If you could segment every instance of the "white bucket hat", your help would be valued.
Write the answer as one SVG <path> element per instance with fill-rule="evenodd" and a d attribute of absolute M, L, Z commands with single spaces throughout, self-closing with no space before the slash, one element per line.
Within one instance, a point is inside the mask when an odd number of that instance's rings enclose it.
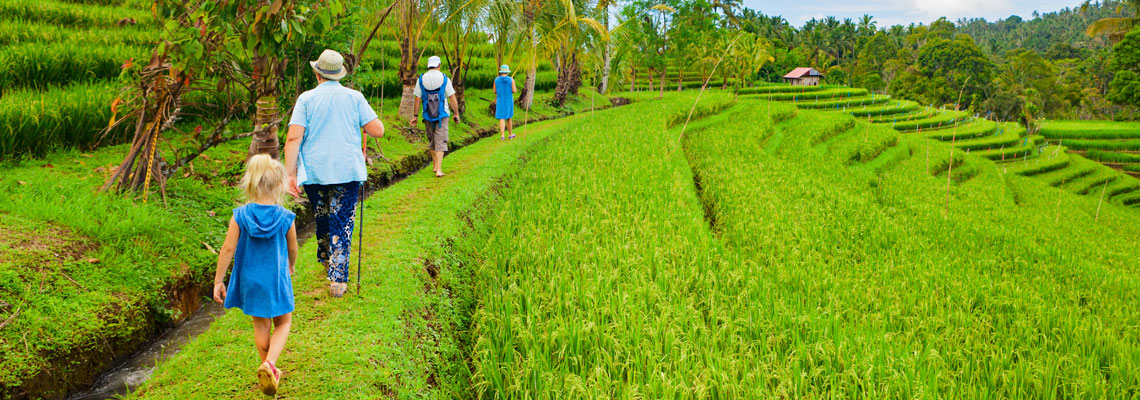
<path fill-rule="evenodd" d="M 340 53 L 329 49 L 324 50 L 316 61 L 310 61 L 310 64 L 316 73 L 327 79 L 337 81 L 343 78 L 348 73 L 344 67 L 344 58 Z"/>
<path fill-rule="evenodd" d="M 441 61 L 440 57 L 436 56 L 430 56 L 427 63 L 427 68 L 437 68 L 441 65 Z"/>

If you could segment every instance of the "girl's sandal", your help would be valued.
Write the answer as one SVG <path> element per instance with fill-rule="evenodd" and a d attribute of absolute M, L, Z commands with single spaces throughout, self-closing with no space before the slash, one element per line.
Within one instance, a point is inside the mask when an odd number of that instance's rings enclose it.
<path fill-rule="evenodd" d="M 282 372 L 271 363 L 265 360 L 257 370 L 259 386 L 262 392 L 267 395 L 274 395 L 278 388 L 281 373 Z"/>
<path fill-rule="evenodd" d="M 516 135 L 512 134 L 509 137 L 509 139 L 515 139 L 516 137 Z"/>

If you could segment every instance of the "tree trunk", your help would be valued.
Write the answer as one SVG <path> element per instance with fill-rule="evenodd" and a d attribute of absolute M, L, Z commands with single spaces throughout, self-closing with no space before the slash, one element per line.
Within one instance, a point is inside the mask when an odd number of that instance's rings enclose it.
<path fill-rule="evenodd" d="M 667 65 L 663 66 L 661 74 L 661 82 L 659 86 L 660 90 L 659 99 L 663 98 L 666 82 L 667 69 Z"/>
<path fill-rule="evenodd" d="M 398 111 L 398 115 L 405 120 L 411 120 L 415 115 L 417 105 L 415 103 L 414 88 L 414 84 L 403 84 L 401 99 Z"/>
<path fill-rule="evenodd" d="M 650 92 L 654 91 L 654 79 L 655 79 L 654 75 L 655 69 L 651 68 L 647 71 L 647 75 L 648 91 L 651 91 Z"/>
<path fill-rule="evenodd" d="M 637 73 L 636 72 L 636 68 L 632 67 L 631 68 L 631 75 L 630 88 L 630 92 L 634 92 L 635 90 Z"/>
<path fill-rule="evenodd" d="M 465 96 L 464 97 L 467 66 L 464 62 L 464 47 L 468 42 L 468 37 L 461 37 L 457 34 L 454 39 L 455 53 L 455 61 L 450 68 L 450 75 L 455 90 L 455 94 L 460 116 L 465 115 L 466 111 Z"/>
<path fill-rule="evenodd" d="M 565 102 L 571 89 L 571 85 L 573 70 L 573 58 L 567 59 L 560 56 L 556 62 L 558 66 L 557 81 L 553 100 L 553 104 L 557 107 L 561 107 Z"/>
<path fill-rule="evenodd" d="M 262 96 L 257 100 L 256 107 L 256 112 L 254 116 L 254 131 L 248 151 L 248 156 L 260 154 L 267 154 L 275 159 L 279 158 L 279 144 L 277 124 L 279 113 L 277 102 L 277 98 L 272 96 Z"/>
<path fill-rule="evenodd" d="M 599 88 L 599 92 L 603 94 L 607 93 L 610 76 L 611 62 L 610 42 L 606 41 L 603 45 L 603 68 L 601 80 Z M 607 4 L 603 11 L 604 25 L 608 33 L 609 31 L 609 8 Z"/>
<path fill-rule="evenodd" d="M 536 54 L 532 54 L 532 63 L 528 68 L 526 78 L 522 89 L 516 101 L 516 105 L 528 111 L 533 102 L 535 88 L 536 70 Z M 536 52 L 537 42 L 537 37 L 532 27 L 532 52 Z"/>
<path fill-rule="evenodd" d="M 678 92 L 682 91 L 683 87 L 683 70 L 679 71 L 679 75 L 677 83 L 677 90 Z"/>
<path fill-rule="evenodd" d="M 578 96 L 582 81 L 581 66 L 576 53 L 571 56 L 571 59 L 569 81 L 569 94 L 573 96 Z"/>
<path fill-rule="evenodd" d="M 416 68 L 418 64 L 419 52 L 416 46 L 411 40 L 416 28 L 418 17 L 415 2 L 407 2 L 407 6 L 400 9 L 402 15 L 401 24 L 401 29 L 403 36 L 399 40 L 399 45 L 401 56 L 398 72 L 398 76 L 403 86 L 402 96 L 398 110 L 398 115 L 407 121 L 415 116 L 415 98 L 413 90 L 417 80 Z"/>

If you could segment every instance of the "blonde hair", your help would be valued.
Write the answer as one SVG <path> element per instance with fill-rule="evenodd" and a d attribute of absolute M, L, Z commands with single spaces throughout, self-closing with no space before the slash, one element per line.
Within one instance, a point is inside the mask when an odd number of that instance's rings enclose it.
<path fill-rule="evenodd" d="M 246 165 L 246 172 L 239 184 L 243 192 L 247 202 L 252 202 L 258 199 L 273 199 L 277 204 L 281 203 L 285 193 L 285 187 L 286 171 L 284 165 L 267 154 L 257 154 L 248 159 Z"/>

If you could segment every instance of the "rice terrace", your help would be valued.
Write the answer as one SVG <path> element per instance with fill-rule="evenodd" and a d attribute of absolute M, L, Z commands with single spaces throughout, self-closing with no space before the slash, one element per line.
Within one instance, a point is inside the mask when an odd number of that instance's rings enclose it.
<path fill-rule="evenodd" d="M 514 399 L 912 399 L 1130 399 L 1140 395 L 1140 0 L 1052 1 L 769 2 L 761 0 L 0 0 L 0 399 Z"/>

